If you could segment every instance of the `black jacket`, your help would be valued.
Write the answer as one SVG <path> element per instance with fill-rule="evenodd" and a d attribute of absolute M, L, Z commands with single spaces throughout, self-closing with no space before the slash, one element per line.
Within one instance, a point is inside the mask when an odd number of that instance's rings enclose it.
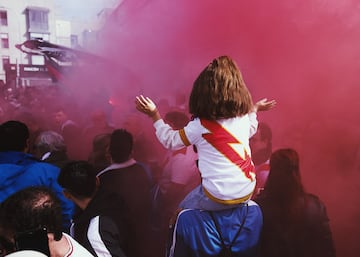
<path fill-rule="evenodd" d="M 126 257 L 127 249 L 128 242 L 126 241 L 128 237 L 129 229 L 128 225 L 127 208 L 123 201 L 115 194 L 106 191 L 100 187 L 100 188 L 85 210 L 79 210 L 75 215 L 73 222 L 73 232 L 74 238 L 95 256 L 104 256 L 99 253 L 108 252 L 111 256 L 122 257 Z"/>
<path fill-rule="evenodd" d="M 298 201 L 296 211 L 291 215 L 289 210 L 279 206 L 276 199 L 272 199 L 266 195 L 264 190 L 255 200 L 260 206 L 263 213 L 263 228 L 261 238 L 261 257 L 335 257 L 335 250 L 328 218 L 325 206 L 318 197 L 312 194 L 304 194 Z"/>
<path fill-rule="evenodd" d="M 121 168 L 116 168 L 118 164 L 114 164 L 98 174 L 101 185 L 108 190 L 115 193 L 124 200 L 125 204 L 129 207 L 129 211 L 131 231 L 130 237 L 131 245 L 131 257 L 145 257 L 150 254 L 147 247 L 151 247 L 150 242 L 152 235 L 150 235 L 150 213 L 151 207 L 150 182 L 146 170 L 143 165 L 135 161 L 129 161 L 126 166 L 120 164 Z"/>

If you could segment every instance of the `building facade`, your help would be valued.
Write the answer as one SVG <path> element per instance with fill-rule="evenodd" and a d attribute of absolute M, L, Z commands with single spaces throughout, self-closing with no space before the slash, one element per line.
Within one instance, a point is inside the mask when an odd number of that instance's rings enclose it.
<path fill-rule="evenodd" d="M 46 69 L 44 66 L 44 57 L 40 55 L 29 55 L 16 48 L 16 44 L 21 44 L 27 40 L 38 39 L 68 47 L 74 48 L 81 47 L 86 50 L 86 46 L 89 46 L 89 40 L 96 38 L 96 32 L 99 28 L 101 21 L 98 16 L 93 18 L 90 22 L 78 19 L 76 19 L 76 15 L 70 18 L 62 12 L 61 1 L 53 0 L 1 0 L 0 6 L 0 82 L 5 84 L 9 87 L 19 87 L 36 85 L 41 84 L 51 84 L 52 82 L 50 77 L 46 75 Z M 102 8 L 99 7 L 99 14 Z"/>

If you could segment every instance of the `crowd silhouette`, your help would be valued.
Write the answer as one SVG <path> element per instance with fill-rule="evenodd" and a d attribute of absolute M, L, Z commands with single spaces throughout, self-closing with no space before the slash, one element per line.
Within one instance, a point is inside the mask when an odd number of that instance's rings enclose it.
<path fill-rule="evenodd" d="M 73 104 L 52 104 L 56 98 L 56 91 L 45 93 L 37 89 L 28 89 L 31 93 L 23 91 L 4 93 L 0 105 L 0 256 L 23 250 L 37 250 L 48 256 L 191 257 L 229 256 L 280 257 L 335 257 L 335 250 L 325 206 L 317 196 L 306 192 L 301 180 L 298 153 L 293 149 L 280 149 L 273 151 L 270 125 L 257 121 L 256 112 L 268 110 L 275 106 L 275 102 L 264 99 L 254 103 L 237 66 L 229 57 L 223 56 L 213 60 L 200 74 L 189 97 L 189 111 L 183 104 L 186 96 L 181 92 L 171 100 L 160 98 L 157 106 L 149 97 L 137 96 L 132 112 L 122 114 L 121 123 L 113 123 L 107 110 L 94 107 L 87 112 L 76 112 Z M 39 233 L 45 233 L 45 250 L 31 241 Z M 26 247 L 21 247 L 19 236 L 25 233 L 30 234 Z M 229 134 L 236 146 L 221 148 L 217 142 L 228 144 Z M 150 127 L 147 118 L 139 112 L 147 114 L 154 123 L 156 135 Z M 211 139 L 210 132 L 216 135 Z"/>

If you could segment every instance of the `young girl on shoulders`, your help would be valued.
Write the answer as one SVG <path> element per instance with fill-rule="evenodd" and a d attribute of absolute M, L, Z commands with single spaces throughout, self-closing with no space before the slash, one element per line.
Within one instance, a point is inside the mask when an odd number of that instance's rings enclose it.
<path fill-rule="evenodd" d="M 158 139 L 166 148 L 175 150 L 191 145 L 195 145 L 198 153 L 198 166 L 202 180 L 202 185 L 190 192 L 180 205 L 181 208 L 186 208 L 208 210 L 218 210 L 232 208 L 249 200 L 254 190 L 256 182 L 254 165 L 251 159 L 251 152 L 248 139 L 256 133 L 258 123 L 256 112 L 269 110 L 275 106 L 276 102 L 263 99 L 253 104 L 251 96 L 244 82 L 240 71 L 235 62 L 229 56 L 222 56 L 213 60 L 200 74 L 194 83 L 189 100 L 189 110 L 193 118 L 185 127 L 179 130 L 174 130 L 164 122 L 154 102 L 148 97 L 138 96 L 135 101 L 137 110 L 152 118 Z"/>

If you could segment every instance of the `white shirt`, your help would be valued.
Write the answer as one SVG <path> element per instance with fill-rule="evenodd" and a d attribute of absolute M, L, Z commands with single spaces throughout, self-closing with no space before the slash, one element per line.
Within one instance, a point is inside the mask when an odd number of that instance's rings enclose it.
<path fill-rule="evenodd" d="M 196 145 L 199 159 L 199 168 L 202 179 L 202 184 L 209 197 L 218 202 L 229 203 L 238 203 L 242 201 L 241 199 L 252 194 L 256 184 L 255 175 L 255 169 L 251 159 L 251 153 L 249 143 L 249 138 L 256 133 L 258 123 L 256 117 L 256 113 L 252 113 L 239 117 L 210 121 L 197 118 L 189 122 L 187 126 L 180 130 L 174 130 L 161 119 L 155 122 L 154 125 L 158 139 L 167 149 L 178 149 L 192 144 Z"/>
<path fill-rule="evenodd" d="M 65 233 L 63 233 L 63 235 L 67 240 L 70 246 L 70 248 L 68 252 L 63 256 L 65 257 L 93 257 L 93 255 L 81 245 L 74 239 L 69 235 Z"/>

